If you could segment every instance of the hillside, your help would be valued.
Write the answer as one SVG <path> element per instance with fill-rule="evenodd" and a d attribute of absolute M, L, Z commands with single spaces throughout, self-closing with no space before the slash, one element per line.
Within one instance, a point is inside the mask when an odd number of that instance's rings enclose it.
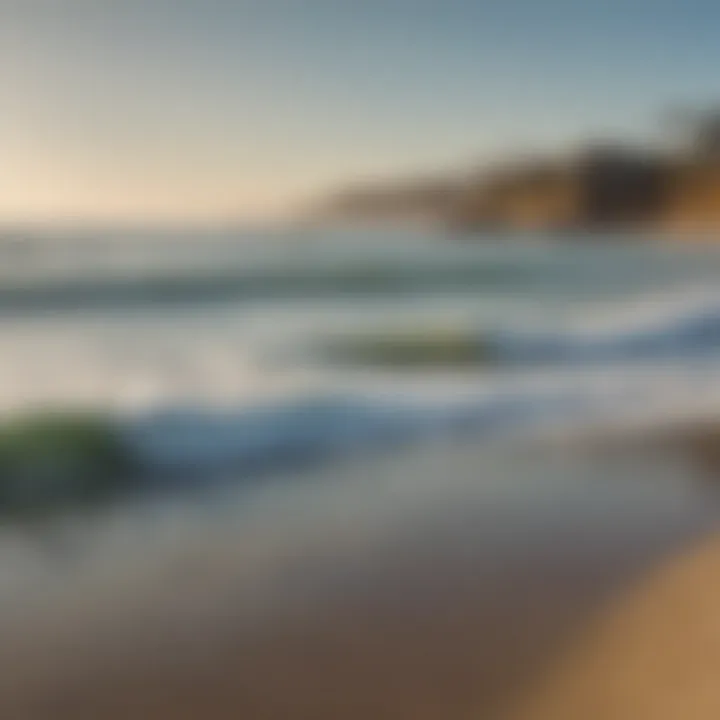
<path fill-rule="evenodd" d="M 712 128 L 696 132 L 692 142 L 678 149 L 646 149 L 627 144 L 611 143 L 589 145 L 578 152 L 537 159 L 509 159 L 504 163 L 472 172 L 458 172 L 456 177 L 366 184 L 351 188 L 334 196 L 324 207 L 323 212 L 334 218 L 357 220 L 425 221 L 463 230 L 569 230 L 704 229 L 720 227 L 720 118 L 712 115 Z"/>

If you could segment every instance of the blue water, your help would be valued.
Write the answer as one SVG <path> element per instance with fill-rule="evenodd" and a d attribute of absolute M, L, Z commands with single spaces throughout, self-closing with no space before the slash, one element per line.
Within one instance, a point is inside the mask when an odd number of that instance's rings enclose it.
<path fill-rule="evenodd" d="M 234 467 L 248 476 L 289 466 L 325 462 L 460 434 L 481 438 L 521 432 L 634 422 L 657 423 L 679 416 L 714 415 L 720 408 L 720 250 L 625 239 L 564 241 L 482 238 L 475 244 L 417 233 L 349 233 L 273 231 L 268 233 L 40 235 L 0 246 L 0 407 L 7 416 L 38 409 L 90 407 L 111 415 L 152 472 L 199 472 Z M 330 340 L 377 332 L 392 335 L 410 330 L 431 336 L 448 333 L 466 343 L 493 346 L 493 363 L 437 364 L 419 369 L 336 364 L 319 350 Z"/>

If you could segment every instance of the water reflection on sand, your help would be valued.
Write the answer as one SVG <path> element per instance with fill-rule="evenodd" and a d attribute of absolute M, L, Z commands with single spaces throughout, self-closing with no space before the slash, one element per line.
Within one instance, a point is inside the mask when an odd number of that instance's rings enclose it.
<path fill-rule="evenodd" d="M 596 608 L 650 565 L 714 527 L 716 498 L 712 488 L 687 481 L 686 468 L 676 455 L 632 451 L 592 453 L 567 446 L 478 447 L 441 441 L 430 447 L 328 470 L 315 481 L 291 477 L 268 484 L 258 492 L 228 491 L 200 505 L 178 504 L 127 510 L 23 539 L 8 532 L 0 545 L 0 570 L 3 574 L 0 661 L 0 713 L 3 718 L 98 719 L 137 717 L 186 718 L 437 719 L 487 717 L 541 670 Z"/>

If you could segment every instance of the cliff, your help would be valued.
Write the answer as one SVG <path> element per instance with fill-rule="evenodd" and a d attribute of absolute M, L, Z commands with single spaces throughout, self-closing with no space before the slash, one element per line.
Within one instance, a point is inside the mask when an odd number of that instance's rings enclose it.
<path fill-rule="evenodd" d="M 635 226 L 648 222 L 659 214 L 669 201 L 673 168 L 662 159 L 627 149 L 602 147 L 589 149 L 569 158 L 517 166 L 513 171 L 499 174 L 468 185 L 446 218 L 449 223 L 462 227 L 489 227 L 535 229 L 608 228 Z"/>
<path fill-rule="evenodd" d="M 678 151 L 649 150 L 616 143 L 589 146 L 577 153 L 537 160 L 509 161 L 494 168 L 450 178 L 360 186 L 338 195 L 325 207 L 334 218 L 399 220 L 420 219 L 459 229 L 558 230 L 697 229 L 720 228 L 720 116 L 713 115 L 698 134 L 695 143 Z"/>
<path fill-rule="evenodd" d="M 714 161 L 679 164 L 670 175 L 668 182 L 668 189 L 664 203 L 658 210 L 658 222 L 664 227 L 672 229 L 710 229 L 720 227 L 720 162 Z"/>

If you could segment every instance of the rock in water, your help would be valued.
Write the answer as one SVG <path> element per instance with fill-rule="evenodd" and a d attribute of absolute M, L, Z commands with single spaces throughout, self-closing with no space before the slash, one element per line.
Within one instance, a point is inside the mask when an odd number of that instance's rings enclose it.
<path fill-rule="evenodd" d="M 102 418 L 89 415 L 48 413 L 9 422 L 0 428 L 0 512 L 16 513 L 52 510 L 61 506 L 72 506 L 102 500 L 116 493 L 123 483 L 128 483 L 133 473 L 132 454 L 111 422 Z"/>

